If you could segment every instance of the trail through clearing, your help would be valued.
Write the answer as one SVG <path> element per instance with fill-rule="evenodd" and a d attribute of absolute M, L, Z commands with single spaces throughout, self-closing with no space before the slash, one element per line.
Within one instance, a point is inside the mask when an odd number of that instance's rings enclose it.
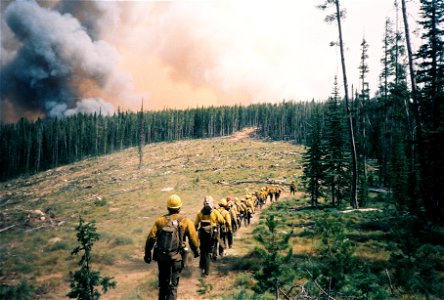
<path fill-rule="evenodd" d="M 203 296 L 198 293 L 200 282 L 200 271 L 198 266 L 199 258 L 189 258 L 187 267 L 183 271 L 180 280 L 178 292 L 178 300 L 196 300 L 219 299 L 233 288 L 234 274 L 222 272 L 220 270 L 230 269 L 230 262 L 233 258 L 240 259 L 254 249 L 253 230 L 259 222 L 261 210 L 257 210 L 254 215 L 249 226 L 243 226 L 237 231 L 235 235 L 232 249 L 227 249 L 224 257 L 218 257 L 217 262 L 212 262 L 210 275 L 204 279 L 204 283 L 212 286 L 212 289 Z M 143 298 L 153 299 L 157 298 L 157 280 L 149 282 L 148 278 L 154 275 L 156 279 L 158 273 L 156 261 L 149 264 L 144 264 L 142 259 L 140 258 L 140 262 L 132 264 L 124 264 L 120 266 L 121 271 L 114 275 L 115 279 L 122 287 L 128 283 L 138 281 L 150 287 L 147 295 L 137 295 Z M 119 289 L 111 290 L 106 294 L 102 295 L 102 299 L 131 299 L 124 296 L 129 291 L 119 291 Z M 288 193 L 283 193 L 281 199 L 286 197 Z M 269 206 L 271 202 L 267 202 L 263 209 Z M 144 257 L 141 252 L 140 257 Z"/>
<path fill-rule="evenodd" d="M 256 210 L 249 226 L 242 226 L 236 233 L 233 239 L 233 248 L 226 250 L 226 256 L 219 258 L 216 262 L 212 263 L 210 274 L 205 280 L 204 283 L 212 285 L 212 290 L 205 295 L 199 295 L 197 291 L 199 285 L 200 271 L 198 267 L 198 259 L 193 259 L 192 263 L 189 267 L 192 276 L 188 278 L 186 277 L 182 277 L 179 287 L 178 300 L 194 300 L 221 299 L 221 296 L 228 292 L 232 292 L 233 283 L 236 273 L 231 273 L 225 274 L 217 269 L 226 270 L 226 269 L 230 270 L 230 262 L 235 258 L 240 259 L 252 251 L 255 246 L 253 235 L 253 231 L 259 222 L 261 210 Z M 270 205 L 270 202 L 269 202 L 261 209 L 264 209 Z"/>
<path fill-rule="evenodd" d="M 256 132 L 257 128 L 251 127 L 250 127 L 234 133 L 229 137 L 234 140 L 239 140 L 249 138 L 252 134 Z"/>
<path fill-rule="evenodd" d="M 100 157 L 93 157 L 74 163 L 3 183 L 0 192 L 0 204 L 2 208 L 2 222 L 0 226 L 5 239 L 1 281 L 12 286 L 24 279 L 38 287 L 41 292 L 41 299 L 63 299 L 69 290 L 68 272 L 77 270 L 80 257 L 70 255 L 77 241 L 74 229 L 78 226 L 79 215 L 83 215 L 86 220 L 94 220 L 101 238 L 94 246 L 93 268 L 105 276 L 113 277 L 117 283 L 117 288 L 101 294 L 101 299 L 158 299 L 157 263 L 145 264 L 143 260 L 146 237 L 155 219 L 166 212 L 165 201 L 173 193 L 178 193 L 184 202 L 182 213 L 193 220 L 201 207 L 204 195 L 212 195 L 216 201 L 229 195 L 239 197 L 257 191 L 264 185 L 277 184 L 286 189 L 291 178 L 301 175 L 301 168 L 295 168 L 301 156 L 302 148 L 286 142 L 270 142 L 254 138 L 255 128 L 248 128 L 229 136 L 209 139 L 185 140 L 172 143 L 155 143 L 144 146 L 144 167 L 138 169 L 138 148 L 132 148 Z M 252 233 L 261 216 L 258 211 L 253 217 L 251 225 L 240 229 L 235 235 L 233 247 L 227 251 L 227 255 L 213 263 L 210 275 L 202 283 L 197 259 L 191 259 L 189 266 L 182 273 L 178 294 L 180 300 L 221 299 L 223 295 L 233 295 L 239 292 L 236 281 L 249 272 L 245 257 L 254 250 L 255 242 Z M 206 286 L 205 296 L 197 291 Z M 32 265 L 25 259 L 31 255 L 33 259 Z M 219 182 L 227 182 L 232 184 L 224 185 Z M 31 270 L 25 274 L 25 268 Z"/>

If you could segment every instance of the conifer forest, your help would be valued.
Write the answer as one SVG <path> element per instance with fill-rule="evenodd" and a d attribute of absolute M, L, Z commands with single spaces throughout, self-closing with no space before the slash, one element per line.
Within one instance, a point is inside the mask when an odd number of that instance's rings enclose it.
<path fill-rule="evenodd" d="M 151 111 L 143 108 L 143 104 L 138 112 L 119 110 L 112 115 L 81 113 L 66 117 L 50 117 L 31 120 L 23 118 L 14 123 L 0 122 L 0 184 L 73 163 L 122 151 L 126 149 L 164 142 L 173 142 L 224 137 L 246 128 L 256 128 L 255 138 L 272 143 L 283 141 L 304 147 L 301 167 L 303 174 L 298 180 L 305 194 L 304 201 L 310 209 L 343 208 L 359 209 L 369 207 L 374 199 L 369 195 L 376 194 L 379 200 L 393 208 L 384 218 L 366 226 L 392 227 L 398 230 L 394 236 L 399 239 L 396 249 L 390 249 L 389 266 L 351 266 L 358 274 L 349 285 L 351 291 L 346 291 L 345 284 L 347 272 L 344 261 L 318 261 L 318 268 L 310 273 L 313 286 L 321 285 L 324 292 L 331 286 L 345 294 L 362 296 L 348 299 L 417 299 L 444 299 L 444 55 L 444 0 L 420 0 L 421 44 L 417 51 L 412 50 L 408 22 L 401 28 L 396 27 L 390 18 L 386 19 L 379 66 L 368 66 L 368 44 L 364 37 L 360 43 L 361 57 L 359 66 L 345 65 L 347 54 L 341 51 L 342 67 L 340 74 L 325 84 L 332 87 L 329 99 L 305 101 L 285 100 L 278 103 L 258 103 L 246 105 L 217 106 Z M 333 239 L 343 238 L 340 246 L 325 244 L 323 249 L 333 257 L 345 257 L 351 249 L 342 229 L 337 229 Z M 332 15 L 325 18 L 341 31 L 340 0 L 327 0 L 319 8 Z M 280 295 L 274 284 L 279 281 L 282 288 L 291 288 L 285 278 L 291 272 L 282 268 L 274 283 L 263 281 L 255 287 L 258 294 L 270 291 Z M 321 234 L 325 243 L 338 225 L 326 212 L 313 234 Z M 380 70 L 378 91 L 369 91 L 368 74 L 370 68 Z M 359 86 L 348 86 L 345 67 L 359 69 Z M 342 299 L 339 295 L 318 292 L 319 299 Z M 382 280 L 387 287 L 385 294 L 366 281 L 376 285 Z M 275 216 L 271 213 L 265 226 L 274 226 Z M 400 13 L 406 14 L 404 0 L 399 3 Z M 343 268 L 341 276 L 326 273 Z M 255 276 L 270 275 L 261 268 Z M 375 280 L 377 271 L 388 273 Z M 337 47 L 342 50 L 343 42 L 340 38 Z M 403 293 L 409 294 L 411 298 L 398 297 Z"/>

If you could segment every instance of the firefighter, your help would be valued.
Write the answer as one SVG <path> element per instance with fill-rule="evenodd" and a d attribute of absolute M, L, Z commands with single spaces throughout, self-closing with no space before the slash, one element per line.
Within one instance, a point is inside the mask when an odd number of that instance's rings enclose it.
<path fill-rule="evenodd" d="M 187 239 L 195 258 L 199 256 L 199 240 L 193 223 L 190 219 L 179 214 L 182 206 L 182 199 L 177 195 L 171 195 L 167 201 L 168 214 L 160 217 L 154 223 L 146 240 L 145 249 L 144 261 L 149 264 L 152 259 L 158 262 L 159 300 L 175 300 L 177 297 L 177 290 L 184 261 L 182 256 L 185 248 L 185 239 Z M 175 232 L 175 234 L 168 234 L 168 232 Z M 154 254 L 151 254 L 154 246 Z"/>
<path fill-rule="evenodd" d="M 228 211 L 230 212 L 232 227 L 232 232 L 233 234 L 237 231 L 238 227 L 238 213 L 236 205 L 234 204 L 233 197 L 230 197 L 230 196 L 225 199 L 227 199 L 228 207 Z M 232 244 L 232 240 L 231 242 L 229 240 L 229 244 L 230 243 Z M 232 239 L 232 235 L 231 238 Z"/>
<path fill-rule="evenodd" d="M 268 193 L 268 196 L 270 197 L 270 201 L 271 203 L 275 200 L 273 200 L 275 188 L 274 186 L 267 186 L 266 189 Z"/>
<path fill-rule="evenodd" d="M 296 191 L 296 182 L 293 180 L 290 184 L 290 193 L 291 195 L 295 195 Z"/>
<path fill-rule="evenodd" d="M 247 208 L 245 204 L 237 197 L 234 198 L 234 203 L 238 212 L 238 219 L 237 217 L 238 223 L 238 228 L 241 228 L 242 224 L 242 222 L 244 219 L 246 215 Z"/>
<path fill-rule="evenodd" d="M 254 212 L 254 204 L 252 203 L 252 199 L 250 195 L 247 195 L 246 198 L 242 198 L 241 200 L 243 204 L 247 207 L 246 208 L 244 219 L 244 222 L 245 226 L 250 225 L 251 219 Z"/>
<path fill-rule="evenodd" d="M 274 197 L 276 202 L 278 201 L 282 192 L 282 189 L 280 187 L 276 186 L 274 190 Z"/>
<path fill-rule="evenodd" d="M 219 246 L 221 243 L 221 238 L 220 240 L 221 234 L 221 228 L 225 226 L 225 220 L 224 218 L 218 209 L 216 209 L 215 207 L 214 212 L 217 216 L 218 223 L 217 230 L 217 234 L 214 239 L 215 239 L 215 244 L 213 248 L 213 253 L 211 257 L 212 257 L 213 261 L 216 261 L 217 259 Z"/>
<path fill-rule="evenodd" d="M 268 195 L 268 193 L 265 187 L 262 187 L 259 193 L 259 202 L 261 203 L 260 206 L 261 207 L 266 204 L 267 199 Z"/>
<path fill-rule="evenodd" d="M 224 251 L 227 246 L 228 242 L 228 236 L 231 234 L 232 230 L 231 218 L 230 214 L 227 209 L 228 204 L 226 199 L 224 198 L 220 200 L 218 204 L 219 206 L 218 210 L 223 217 L 225 221 L 224 225 L 220 227 L 220 231 L 219 250 L 219 255 L 222 256 L 224 255 Z"/>
<path fill-rule="evenodd" d="M 201 270 L 201 275 L 205 276 L 209 275 L 210 266 L 210 262 L 213 254 L 216 252 L 214 248 L 217 246 L 218 230 L 219 224 L 225 222 L 223 218 L 214 208 L 214 199 L 210 196 L 205 196 L 203 203 L 203 208 L 197 213 L 194 224 L 197 230 L 199 236 L 200 244 L 200 256 L 199 267 Z"/>

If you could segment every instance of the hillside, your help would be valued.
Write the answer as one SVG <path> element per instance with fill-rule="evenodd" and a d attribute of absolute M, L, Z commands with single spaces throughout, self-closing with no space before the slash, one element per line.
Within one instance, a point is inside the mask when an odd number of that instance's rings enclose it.
<path fill-rule="evenodd" d="M 173 193 L 179 194 L 184 202 L 182 213 L 194 219 L 205 195 L 212 195 L 216 200 L 229 195 L 241 197 L 271 182 L 286 184 L 301 174 L 300 163 L 301 147 L 282 142 L 267 142 L 248 137 L 254 131 L 250 129 L 229 137 L 153 144 L 144 147 L 143 167 L 138 170 L 138 153 L 136 148 L 97 158 L 92 158 L 37 174 L 33 176 L 4 182 L 0 191 L 1 221 L 1 283 L 16 284 L 24 278 L 35 286 L 44 299 L 60 299 L 69 291 L 68 280 L 69 271 L 76 271 L 78 258 L 69 254 L 76 245 L 75 229 L 80 214 L 87 220 L 96 220 L 101 238 L 94 247 L 94 268 L 100 270 L 102 275 L 115 277 L 118 287 L 103 295 L 103 299 L 130 299 L 157 298 L 156 264 L 146 265 L 142 260 L 144 243 L 148 232 L 156 217 L 166 211 L 166 198 Z M 250 227 L 242 229 L 235 238 L 235 244 L 227 258 L 217 262 L 213 273 L 208 279 L 208 283 L 213 284 L 211 295 L 222 295 L 233 288 L 235 277 L 227 273 L 223 266 L 233 257 L 240 257 L 248 253 L 254 247 Z M 179 299 L 206 299 L 198 294 L 199 275 L 197 268 L 197 260 L 193 260 L 189 268 L 184 272 L 179 289 Z M 257 212 L 253 219 L 256 223 L 259 217 Z"/>

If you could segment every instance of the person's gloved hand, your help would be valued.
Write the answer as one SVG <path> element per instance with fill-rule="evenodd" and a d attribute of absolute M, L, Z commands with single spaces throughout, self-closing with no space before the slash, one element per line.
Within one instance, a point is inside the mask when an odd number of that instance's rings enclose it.
<path fill-rule="evenodd" d="M 194 258 L 196 258 L 200 256 L 199 252 L 197 251 L 195 252 L 194 253 Z"/>
<path fill-rule="evenodd" d="M 145 255 L 144 258 L 145 263 L 150 264 L 151 260 L 151 255 Z"/>

